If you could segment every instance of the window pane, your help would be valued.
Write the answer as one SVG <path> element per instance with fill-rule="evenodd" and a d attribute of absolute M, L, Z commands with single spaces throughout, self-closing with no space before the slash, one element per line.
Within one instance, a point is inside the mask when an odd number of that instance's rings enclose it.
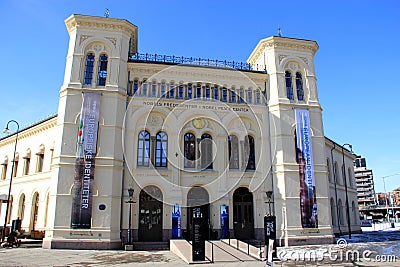
<path fill-rule="evenodd" d="M 298 100 L 303 101 L 304 99 L 304 93 L 303 86 L 302 77 L 301 73 L 297 72 L 296 75 L 296 82 L 297 96 Z"/>
<path fill-rule="evenodd" d="M 107 69 L 108 59 L 107 55 L 104 54 L 100 56 L 99 66 L 98 75 L 98 85 L 101 86 L 105 86 L 106 82 L 107 74 Z"/>
<path fill-rule="evenodd" d="M 149 166 L 150 146 L 150 134 L 146 131 L 142 131 L 139 133 L 138 144 L 138 151 L 137 155 L 138 159 L 138 166 Z"/>
<path fill-rule="evenodd" d="M 94 56 L 91 52 L 90 54 L 88 54 L 86 58 L 86 62 L 84 78 L 84 83 L 85 85 L 89 85 L 92 84 L 93 73 L 94 61 Z"/>
<path fill-rule="evenodd" d="M 286 71 L 285 74 L 286 90 L 287 94 L 287 98 L 291 100 L 295 99 L 293 97 L 292 78 L 291 73 L 288 71 Z"/>

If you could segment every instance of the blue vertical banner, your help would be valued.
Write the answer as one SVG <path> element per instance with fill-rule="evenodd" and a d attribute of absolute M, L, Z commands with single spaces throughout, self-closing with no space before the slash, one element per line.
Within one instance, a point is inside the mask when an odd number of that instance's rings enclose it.
<path fill-rule="evenodd" d="M 310 119 L 308 110 L 299 109 L 295 109 L 296 133 L 296 159 L 299 166 L 300 190 L 300 198 L 301 220 L 303 228 L 317 228 L 318 226 L 317 205 L 315 189 L 315 183 L 313 162 L 312 139 L 310 128 Z"/>
<path fill-rule="evenodd" d="M 225 205 L 221 205 L 220 207 L 220 211 L 221 229 L 221 238 L 229 238 L 229 207 Z"/>
<path fill-rule="evenodd" d="M 92 196 L 94 176 L 95 160 L 97 149 L 98 126 L 99 118 L 101 93 L 82 93 L 83 97 L 80 120 L 78 128 L 77 139 L 77 147 L 74 178 L 74 183 L 72 191 L 72 201 L 71 224 L 71 228 L 76 229 L 91 229 L 92 205 Z"/>
<path fill-rule="evenodd" d="M 181 238 L 181 209 L 180 205 L 176 205 L 178 204 L 172 206 L 172 238 Z"/>

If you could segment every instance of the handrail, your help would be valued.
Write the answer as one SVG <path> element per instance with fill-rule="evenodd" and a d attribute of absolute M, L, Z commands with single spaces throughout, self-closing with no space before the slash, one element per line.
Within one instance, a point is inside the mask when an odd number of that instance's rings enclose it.
<path fill-rule="evenodd" d="M 190 57 L 176 56 L 173 55 L 171 56 L 154 54 L 144 53 L 137 53 L 130 55 L 129 60 L 135 62 L 153 62 L 175 64 L 185 64 L 201 66 L 221 68 L 226 68 L 247 71 L 262 72 L 266 73 L 266 65 L 260 65 L 256 64 L 254 66 L 248 63 L 239 62 L 222 60 L 218 60 L 199 58 Z"/>
<path fill-rule="evenodd" d="M 211 261 L 206 255 L 205 257 L 211 262 L 209 263 L 214 263 L 214 243 L 208 240 L 204 240 L 210 243 L 211 245 Z"/>

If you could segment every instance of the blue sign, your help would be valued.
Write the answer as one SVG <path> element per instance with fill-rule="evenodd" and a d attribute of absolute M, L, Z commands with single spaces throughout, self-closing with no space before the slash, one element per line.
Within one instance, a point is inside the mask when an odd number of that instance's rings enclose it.
<path fill-rule="evenodd" d="M 221 238 L 229 238 L 229 207 L 225 205 L 221 205 L 223 206 L 220 206 L 220 211 L 221 229 Z"/>
<path fill-rule="evenodd" d="M 173 205 L 172 208 L 172 238 L 181 238 L 181 207 L 178 205 Z"/>

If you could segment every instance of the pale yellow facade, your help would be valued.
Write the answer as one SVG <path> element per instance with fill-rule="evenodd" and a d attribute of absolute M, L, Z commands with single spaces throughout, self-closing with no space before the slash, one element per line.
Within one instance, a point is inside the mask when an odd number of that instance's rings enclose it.
<path fill-rule="evenodd" d="M 229 206 L 229 231 L 232 237 L 245 234 L 238 226 L 238 213 L 235 192 L 248 191 L 252 198 L 249 211 L 243 216 L 250 216 L 250 239 L 264 240 L 264 215 L 271 212 L 275 214 L 278 245 L 282 246 L 307 244 L 330 243 L 334 241 L 334 235 L 348 231 L 344 211 L 346 190 L 339 176 L 336 187 L 330 173 L 332 158 L 342 167 L 342 152 L 340 148 L 331 149 L 334 143 L 324 136 L 321 107 L 318 98 L 314 62 L 314 56 L 318 48 L 316 42 L 274 36 L 260 41 L 248 59 L 249 64 L 260 67 L 260 71 L 242 71 L 226 68 L 145 60 L 132 60 L 131 55 L 137 53 L 137 27 L 125 20 L 74 15 L 65 20 L 70 38 L 63 85 L 61 87 L 58 115 L 19 133 L 17 150 L 19 157 L 17 176 L 13 178 L 11 220 L 16 219 L 19 211 L 18 201 L 23 193 L 26 197 L 24 218 L 21 227 L 27 231 L 32 230 L 32 200 L 35 193 L 39 194 L 36 230 L 46 230 L 43 248 L 119 248 L 126 243 L 128 224 L 128 188 L 134 188 L 132 220 L 133 241 L 144 241 L 142 221 L 143 200 L 140 196 L 143 188 L 157 188 L 161 193 L 160 217 L 148 228 L 150 235 L 152 225 L 162 227 L 157 240 L 166 241 L 171 238 L 172 220 L 172 205 L 182 206 L 181 225 L 184 233 L 189 230 L 187 205 L 190 201 L 190 190 L 194 187 L 202 187 L 208 198 L 208 227 L 217 239 L 221 237 L 220 206 Z M 82 93 L 101 92 L 98 139 L 92 196 L 91 229 L 71 229 L 72 191 L 78 140 L 77 133 L 82 103 Z M 318 219 L 318 228 L 303 228 L 300 217 L 300 198 L 299 165 L 296 161 L 295 136 L 296 123 L 294 109 L 309 110 Z M 0 180 L 0 195 L 7 195 L 14 140 L 14 135 L 0 140 L 0 159 L 8 164 L 4 180 Z M 350 205 L 351 231 L 360 232 L 358 210 L 356 193 L 353 170 L 346 175 L 348 180 L 347 194 Z M 31 166 L 35 164 L 35 154 L 44 151 L 43 171 L 35 173 L 32 166 L 27 175 L 22 175 L 22 160 L 29 148 L 31 152 Z M 160 132 L 167 134 L 166 165 L 157 166 L 157 137 Z M 288 98 L 285 78 L 286 72 L 300 73 L 304 90 L 299 89 L 294 77 L 293 97 Z M 188 161 L 185 139 L 189 133 L 194 137 L 195 156 L 200 160 Z M 144 156 L 139 138 L 142 133 L 149 134 L 149 157 Z M 101 64 L 99 60 L 103 54 L 108 57 L 105 85 L 101 85 Z M 94 55 L 92 79 L 87 79 L 87 58 L 89 54 Z M 345 166 L 352 170 L 353 155 L 344 149 Z M 267 191 L 273 191 L 273 210 L 269 210 Z M 228 144 L 229 135 L 238 139 L 234 151 Z M 205 165 L 200 151 L 209 154 L 212 160 Z M 209 146 L 201 142 L 206 135 L 213 141 Z M 5 203 L 0 210 L 0 221 L 5 219 Z M 254 157 L 254 169 L 245 159 Z M 253 139 L 254 153 L 247 149 Z M 172 87 L 175 94 L 163 97 Z"/>

